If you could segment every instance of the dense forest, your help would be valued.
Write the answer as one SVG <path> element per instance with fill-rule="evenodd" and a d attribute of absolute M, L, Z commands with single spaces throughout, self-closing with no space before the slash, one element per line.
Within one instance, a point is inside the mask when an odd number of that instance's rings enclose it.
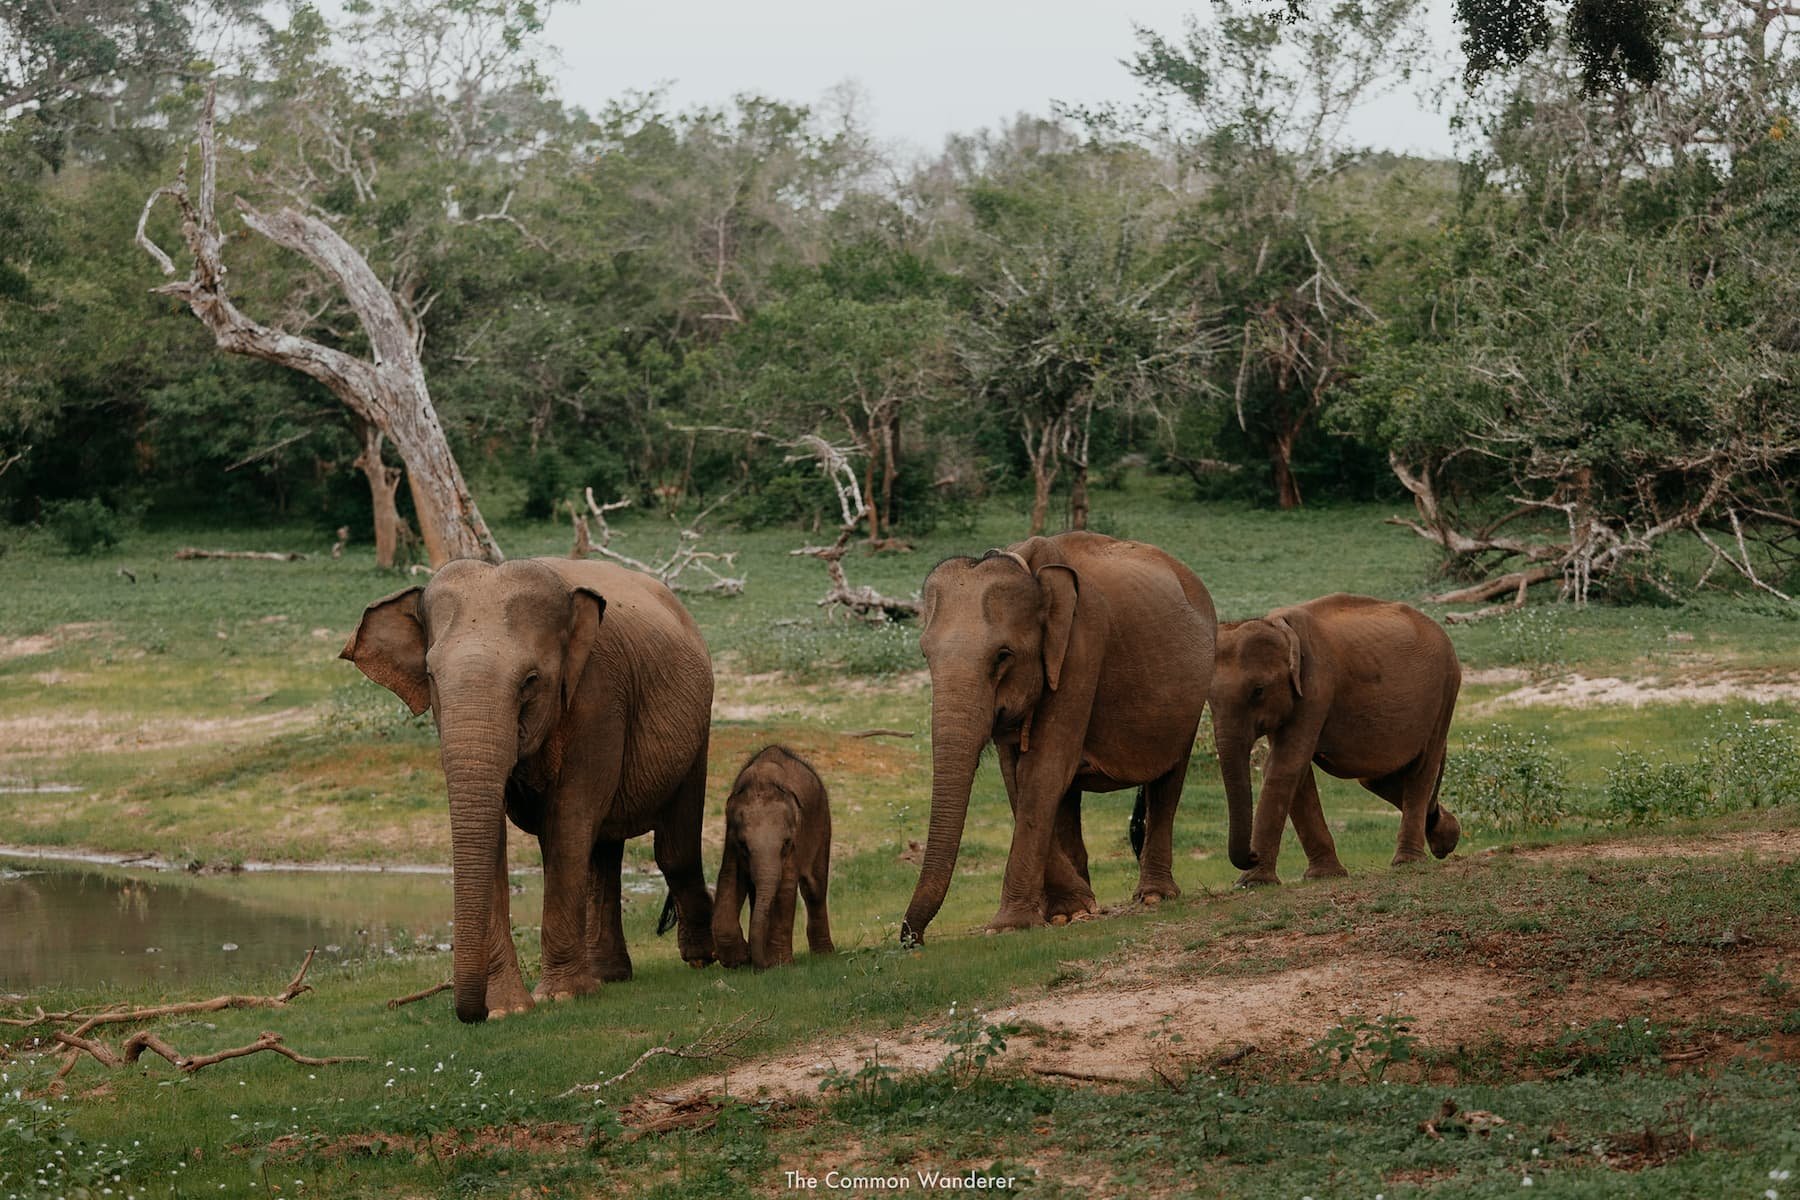
<path fill-rule="evenodd" d="M 1291 507 L 1338 497 L 1412 499 L 1416 530 L 1461 564 L 1478 600 L 1558 578 L 1567 592 L 1667 590 L 1658 559 L 1674 543 L 1696 547 L 1714 577 L 1791 595 L 1800 584 L 1800 126 L 1799 7 L 1759 0 L 1664 5 L 1648 69 L 1595 70 L 1593 45 L 1545 24 L 1525 54 L 1468 43 L 1470 75 L 1444 87 L 1466 151 L 1458 162 L 1365 152 L 1346 139 L 1345 114 L 1378 93 L 1417 86 L 1434 70 L 1417 0 L 1338 5 L 1211 4 L 1179 31 L 1143 31 L 1131 62 L 1142 102 L 1108 109 L 1063 108 L 957 138 L 925 160 L 890 154 L 868 132 L 852 88 L 812 106 L 758 94 L 682 112 L 650 93 L 584 112 L 559 102 L 541 67 L 542 12 L 512 0 L 383 0 L 270 14 L 240 1 L 144 6 L 89 0 L 76 16 L 29 0 L 5 0 L 0 20 L 0 514 L 14 522 L 61 522 L 75 544 L 128 520 L 265 517 L 366 531 L 383 502 L 416 521 L 393 438 L 313 377 L 228 345 L 156 260 L 192 241 L 177 221 L 204 168 L 194 143 L 217 98 L 217 251 L 235 310 L 269 333 L 377 364 L 415 356 L 457 465 L 490 517 L 556 517 L 584 491 L 755 523 L 838 524 L 838 502 L 807 434 L 849 463 L 867 499 L 870 539 L 922 528 L 985 492 L 1016 491 L 1034 529 L 1086 524 L 1090 491 L 1128 464 L 1191 479 L 1195 495 Z M 332 229 L 378 279 L 412 344 L 389 348 L 339 282 L 266 231 L 285 214 Z"/>

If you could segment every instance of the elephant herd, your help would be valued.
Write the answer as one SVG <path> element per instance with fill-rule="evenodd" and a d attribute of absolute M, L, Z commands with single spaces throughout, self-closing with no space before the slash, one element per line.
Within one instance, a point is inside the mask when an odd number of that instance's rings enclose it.
<path fill-rule="evenodd" d="M 1063 923 L 1096 911 L 1079 811 L 1083 793 L 1139 789 L 1131 833 L 1140 868 L 1134 900 L 1150 906 L 1180 894 L 1172 872 L 1173 823 L 1201 717 L 1210 700 L 1229 813 L 1229 855 L 1244 883 L 1273 882 L 1281 829 L 1290 818 L 1308 858 L 1307 877 L 1344 874 L 1322 812 L 1312 766 L 1358 782 L 1402 812 L 1395 863 L 1451 853 L 1461 830 L 1436 797 L 1461 670 L 1444 630 L 1410 606 L 1337 594 L 1221 626 L 1204 583 L 1178 560 L 1154 546 L 1076 531 L 940 563 L 924 580 L 921 645 L 932 681 L 933 796 L 923 866 L 900 935 L 917 944 L 944 901 L 957 858 L 975 769 L 986 745 L 994 747 L 1015 821 L 994 930 Z M 707 649 L 691 616 L 657 580 L 609 563 L 549 558 L 506 562 L 453 561 L 430 581 L 370 604 L 341 655 L 437 724 L 449 800 L 454 878 L 453 998 L 459 1019 L 478 1022 L 630 977 L 619 879 L 624 840 L 648 832 L 669 891 L 661 928 L 677 925 L 681 956 L 692 965 L 791 962 L 796 892 L 805 900 L 811 952 L 832 950 L 826 903 L 831 833 L 827 790 L 809 765 L 781 746 L 762 749 L 740 772 L 726 802 L 724 852 L 713 895 L 706 887 L 701 848 L 713 678 Z M 511 934 L 506 846 L 507 820 L 539 840 L 545 869 L 540 980 L 527 992 Z M 1271 745 L 1261 796 L 1252 813 L 1249 750 L 1264 735 Z M 746 901 L 752 912 L 748 942 L 739 921 Z"/>

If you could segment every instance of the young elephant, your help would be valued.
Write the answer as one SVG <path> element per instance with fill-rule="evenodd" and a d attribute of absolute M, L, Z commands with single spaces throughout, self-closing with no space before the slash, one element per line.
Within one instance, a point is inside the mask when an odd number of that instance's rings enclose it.
<path fill-rule="evenodd" d="M 825 787 L 810 764 L 781 746 L 769 746 L 754 755 L 740 771 L 727 801 L 725 843 L 713 909 L 713 936 L 718 959 L 727 968 L 752 962 L 757 970 L 792 963 L 796 886 L 806 902 L 808 947 L 814 955 L 833 953 L 826 899 L 832 826 Z M 751 933 L 747 947 L 741 929 L 741 909 L 747 899 L 751 909 Z"/>
<path fill-rule="evenodd" d="M 459 559 L 443 566 L 425 589 L 410 587 L 369 605 L 341 655 L 402 699 L 415 714 L 431 709 L 439 731 L 451 829 L 455 929 L 453 963 L 455 1013 L 466 1023 L 529 1009 L 535 999 L 570 997 L 632 974 L 620 920 L 623 840 L 654 831 L 654 852 L 679 920 L 681 955 L 696 967 L 712 960 L 711 903 L 705 887 L 700 843 L 713 677 L 707 651 L 696 624 L 666 587 L 650 576 L 601 562 L 533 558 L 501 564 Z M 534 995 L 526 993 L 511 932 L 506 845 L 506 819 L 539 839 L 544 863 L 542 974 Z"/>
<path fill-rule="evenodd" d="M 1290 817 L 1309 860 L 1306 878 L 1345 875 L 1323 815 L 1312 764 L 1337 777 L 1352 779 L 1402 810 L 1395 865 L 1423 859 L 1426 844 L 1441 859 L 1459 842 L 1460 823 L 1438 803 L 1446 740 L 1460 684 L 1460 666 L 1449 638 L 1438 624 L 1409 605 L 1353 595 L 1335 594 L 1271 612 L 1264 618 L 1221 624 L 1211 700 L 1216 742 L 1229 805 L 1229 860 L 1244 872 L 1238 884 L 1277 883 L 1276 862 L 1284 822 Z M 1271 751 L 1252 825 L 1249 758 L 1254 741 L 1267 734 Z"/>
<path fill-rule="evenodd" d="M 901 930 L 902 941 L 920 941 L 945 898 L 955 867 L 978 760 L 991 741 L 1013 811 L 1013 835 L 993 930 L 1061 923 L 1097 909 L 1080 828 L 1081 794 L 1141 787 L 1145 811 L 1136 899 L 1150 905 L 1181 894 L 1172 874 L 1172 828 L 1197 730 L 1212 679 L 1217 617 L 1207 589 L 1189 568 L 1154 546 L 1082 531 L 1036 538 L 975 558 L 947 558 L 925 579 L 922 648 L 931 677 L 933 781 L 928 837 L 920 875 Z"/>

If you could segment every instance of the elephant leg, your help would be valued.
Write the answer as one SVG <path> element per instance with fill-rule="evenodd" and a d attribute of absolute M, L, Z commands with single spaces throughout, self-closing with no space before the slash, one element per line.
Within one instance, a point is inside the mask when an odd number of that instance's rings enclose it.
<path fill-rule="evenodd" d="M 1426 857 L 1426 822 L 1436 784 L 1438 762 L 1427 765 L 1426 758 L 1422 757 L 1401 770 L 1376 779 L 1364 781 L 1364 787 L 1400 809 L 1400 825 L 1396 851 L 1390 865 L 1400 865 L 1421 861 Z"/>
<path fill-rule="evenodd" d="M 1145 815 L 1144 838 L 1139 858 L 1140 876 L 1133 902 L 1154 906 L 1163 900 L 1178 897 L 1182 892 L 1173 877 L 1172 869 L 1174 821 L 1185 779 L 1189 759 L 1185 756 L 1171 770 L 1144 787 Z"/>
<path fill-rule="evenodd" d="M 829 876 L 829 846 L 828 841 L 821 850 L 812 869 L 799 875 L 798 887 L 806 907 L 806 933 L 809 950 L 814 955 L 834 953 L 835 949 L 831 935 L 827 899 Z"/>
<path fill-rule="evenodd" d="M 590 861 L 591 873 L 590 902 L 586 931 L 591 969 L 601 982 L 622 982 L 632 978 L 632 966 L 624 936 L 622 921 L 621 873 L 623 841 L 601 840 L 594 848 Z"/>
<path fill-rule="evenodd" d="M 1453 852 L 1460 840 L 1460 823 L 1454 815 L 1440 805 L 1439 796 L 1444 768 L 1443 760 L 1441 755 L 1438 770 L 1426 816 L 1426 838 L 1432 852 L 1437 858 L 1443 859 Z"/>
<path fill-rule="evenodd" d="M 1063 925 L 1074 919 L 1098 911 L 1088 872 L 1088 857 L 1081 829 L 1082 792 L 1072 785 L 1064 795 L 1057 810 L 1054 840 L 1046 866 L 1044 892 L 1045 915 L 1052 925 Z"/>
<path fill-rule="evenodd" d="M 525 986 L 511 929 L 510 912 L 510 889 L 507 872 L 506 827 L 502 822 L 493 885 L 493 897 L 490 910 L 487 998 L 490 1020 L 512 1013 L 522 1013 L 532 1008 L 533 1000 Z"/>
<path fill-rule="evenodd" d="M 541 934 L 542 973 L 533 994 L 537 1000 L 568 999 L 591 992 L 599 985 L 592 963 L 588 921 L 597 906 L 591 862 L 596 849 L 595 815 L 573 788 L 560 790 L 550 809 L 540 841 L 544 862 L 544 895 Z"/>
<path fill-rule="evenodd" d="M 707 760 L 704 742 L 654 832 L 654 856 L 675 900 L 678 922 L 678 941 L 681 955 L 691 966 L 700 967 L 714 961 L 713 904 L 705 885 L 701 841 Z"/>
<path fill-rule="evenodd" d="M 798 868 L 790 859 L 783 873 L 776 895 L 767 899 L 772 904 L 770 942 L 770 962 L 774 965 L 791 965 L 794 961 L 793 945 L 796 914 L 796 896 L 798 884 Z"/>
<path fill-rule="evenodd" d="M 1317 743 L 1317 728 L 1284 730 L 1279 738 L 1270 736 L 1270 753 L 1262 789 L 1254 811 L 1251 834 L 1251 848 L 1256 857 L 1256 866 L 1240 875 L 1236 885 L 1240 887 L 1279 883 L 1276 867 L 1282 838 L 1299 788 L 1312 774 L 1312 756 Z"/>
<path fill-rule="evenodd" d="M 726 968 L 739 968 L 750 962 L 750 949 L 743 935 L 742 912 L 747 896 L 741 877 L 736 846 L 729 840 L 725 846 L 713 903 L 712 925 L 714 944 L 718 961 Z"/>
<path fill-rule="evenodd" d="M 1315 771 L 1309 769 L 1301 780 L 1296 792 L 1291 814 L 1291 819 L 1295 832 L 1309 860 L 1304 878 L 1342 877 L 1348 874 L 1337 855 L 1334 842 L 1322 810 Z"/>

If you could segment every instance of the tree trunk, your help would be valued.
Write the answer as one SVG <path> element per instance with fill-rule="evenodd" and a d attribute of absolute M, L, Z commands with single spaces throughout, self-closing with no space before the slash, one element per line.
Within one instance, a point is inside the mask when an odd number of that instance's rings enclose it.
<path fill-rule="evenodd" d="M 875 481 L 875 471 L 879 450 L 879 432 L 872 421 L 869 431 L 868 453 L 865 468 L 864 493 L 868 499 L 867 516 L 869 540 L 872 547 L 880 542 L 881 522 L 880 505 L 876 502 Z"/>
<path fill-rule="evenodd" d="M 238 310 L 227 295 L 222 250 L 224 239 L 215 215 L 217 151 L 214 130 L 214 92 L 209 86 L 198 129 L 202 175 L 198 198 L 191 196 L 184 176 L 151 194 L 140 215 L 136 239 L 168 276 L 176 273 L 173 261 L 146 236 L 146 222 L 158 197 L 173 197 L 181 212 L 183 238 L 195 262 L 188 278 L 154 290 L 183 300 L 212 333 L 221 349 L 302 372 L 325 386 L 360 418 L 372 424 L 393 443 L 405 467 L 426 548 L 433 567 L 462 556 L 500 562 L 503 557 L 468 489 L 432 405 L 418 353 L 418 333 L 364 259 L 334 229 L 317 218 L 288 208 L 267 216 L 237 201 L 245 225 L 280 246 L 303 256 L 338 286 L 356 313 L 370 344 L 370 358 L 360 358 L 260 324 Z"/>
<path fill-rule="evenodd" d="M 901 435 L 900 414 L 897 408 L 889 413 L 883 426 L 884 463 L 882 497 L 883 524 L 891 532 L 897 518 L 895 488 L 897 477 Z"/>
<path fill-rule="evenodd" d="M 1077 462 L 1073 467 L 1070 500 L 1070 528 L 1074 530 L 1086 530 L 1089 512 L 1089 504 L 1087 484 L 1088 468 L 1086 462 Z"/>
<path fill-rule="evenodd" d="M 396 491 L 403 474 L 400 469 L 387 466 L 382 461 L 382 444 L 385 437 L 373 423 L 359 421 L 365 447 L 352 464 L 363 471 L 368 481 L 371 494 L 377 565 L 382 568 L 393 568 L 399 546 L 404 539 L 405 528 L 396 503 Z"/>
<path fill-rule="evenodd" d="M 1034 478 L 1034 500 L 1028 537 L 1043 534 L 1046 525 L 1050 492 L 1057 475 L 1055 430 L 1053 422 L 1033 437 L 1034 429 L 1028 424 L 1025 430 L 1024 439 Z"/>
<path fill-rule="evenodd" d="M 1287 430 L 1273 437 L 1269 449 L 1272 479 L 1279 507 L 1284 510 L 1294 509 L 1302 506 L 1302 497 L 1292 470 L 1291 458 L 1297 430 Z"/>

